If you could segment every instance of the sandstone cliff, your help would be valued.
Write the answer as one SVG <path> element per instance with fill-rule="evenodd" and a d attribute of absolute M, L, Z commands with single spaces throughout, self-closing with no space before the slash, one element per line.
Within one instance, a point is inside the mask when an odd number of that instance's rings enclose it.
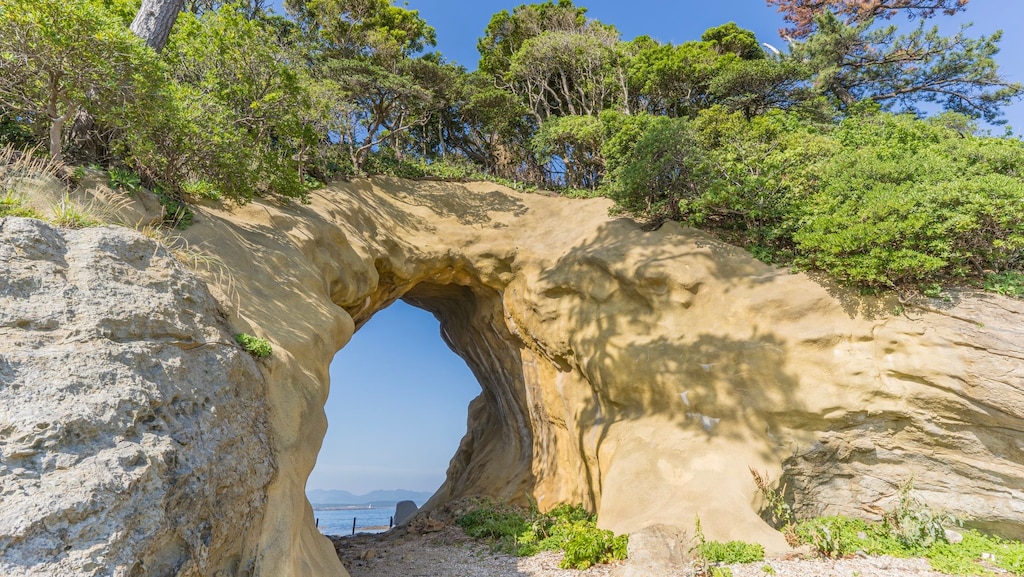
<path fill-rule="evenodd" d="M 483 390 L 471 406 L 468 431 L 449 468 L 447 481 L 428 506 L 479 492 L 516 500 L 532 494 L 543 507 L 580 500 L 598 511 L 603 527 L 630 533 L 649 526 L 689 528 L 698 514 L 709 538 L 757 540 L 777 550 L 785 544 L 757 515 L 757 496 L 748 466 L 785 480 L 799 513 L 864 513 L 863 506 L 889 504 L 899 484 L 912 476 L 923 498 L 983 527 L 1024 537 L 1024 394 L 1024 305 L 984 294 L 916 305 L 858 297 L 818 279 L 769 267 L 697 231 L 670 224 L 648 233 L 627 219 L 608 218 L 608 203 L 524 195 L 488 183 L 463 185 L 378 179 L 336 184 L 314 194 L 310 205 L 251 204 L 231 211 L 203 207 L 185 236 L 190 244 L 217 257 L 202 271 L 234 330 L 256 333 L 273 341 L 276 354 L 258 367 L 267 384 L 254 385 L 268 408 L 260 417 L 240 418 L 253 434 L 207 459 L 232 471 L 262 462 L 247 498 L 267 501 L 251 509 L 247 532 L 237 534 L 228 575 L 345 575 L 328 542 L 317 534 L 303 489 L 322 440 L 329 360 L 363 322 L 399 298 L 431 311 L 442 321 L 442 337 L 468 362 Z M 48 293 L 25 280 L 24 298 L 12 300 L 4 282 L 0 297 L 29 311 Z M 195 305 L 137 300 L 125 307 L 170 316 Z M 29 554 L 27 540 L 0 521 L 0 545 Z M 209 386 L 235 390 L 237 375 L 210 374 Z M 30 493 L 2 471 L 4 509 L 10 492 Z M 141 486 L 127 493 L 162 497 L 174 488 Z M 6 416 L 0 422 L 5 466 L 12 434 Z M 113 538 L 97 530 L 97 550 L 117 549 Z M 13 397 L 12 379 L 0 369 L 2 394 Z M 217 323 L 214 312 L 205 308 L 191 322 Z M 43 352 L 62 346 L 60 340 L 27 345 Z M 187 540 L 179 549 L 196 559 L 202 550 Z M 90 523 L 112 523 L 103 512 L 86 513 Z M 15 323 L 0 325 L 15 334 L 36 329 Z M 184 422 L 173 434 L 195 434 L 195 422 Z M 209 504 L 208 511 L 233 510 L 233 503 Z M 276 472 L 266 485 L 258 481 L 274 466 Z M 41 464 L 21 469 L 38 475 Z"/>

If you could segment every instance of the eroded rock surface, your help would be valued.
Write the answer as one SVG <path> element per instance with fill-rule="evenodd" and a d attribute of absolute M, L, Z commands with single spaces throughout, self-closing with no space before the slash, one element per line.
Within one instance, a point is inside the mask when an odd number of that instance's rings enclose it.
<path fill-rule="evenodd" d="M 757 541 L 778 552 L 786 544 L 758 515 L 758 496 L 749 467 L 784 481 L 799 514 L 865 514 L 873 506 L 887 507 L 910 477 L 924 499 L 977 525 L 1011 536 L 1024 537 L 1024 305 L 992 295 L 952 295 L 952 300 L 909 303 L 859 297 L 817 279 L 772 268 L 698 231 L 670 224 L 648 233 L 627 219 L 609 218 L 607 201 L 526 196 L 489 183 L 453 184 L 376 179 L 338 183 L 314 194 L 309 205 L 258 202 L 231 210 L 203 207 L 185 235 L 190 245 L 212 256 L 203 272 L 233 328 L 271 339 L 276 353 L 259 367 L 265 376 L 269 451 L 278 470 L 266 488 L 267 503 L 252 529 L 259 555 L 253 574 L 269 576 L 345 575 L 329 541 L 318 534 L 303 490 L 327 425 L 323 413 L 331 358 L 371 316 L 400 298 L 433 312 L 441 321 L 442 338 L 464 358 L 481 383 L 481 396 L 470 405 L 469 429 L 450 465 L 447 480 L 425 509 L 468 495 L 484 494 L 516 500 L 531 496 L 543 507 L 581 501 L 597 511 L 604 528 L 647 535 L 688 535 L 698 514 L 707 539 Z"/>
<path fill-rule="evenodd" d="M 256 566 L 258 529 L 266 501 L 266 487 L 273 472 L 263 378 L 252 360 L 234 343 L 204 283 L 151 240 L 121 227 L 62 232 L 33 219 L 0 218 L 0 575 L 120 576 L 159 575 L 203 576 L 252 574 Z"/>

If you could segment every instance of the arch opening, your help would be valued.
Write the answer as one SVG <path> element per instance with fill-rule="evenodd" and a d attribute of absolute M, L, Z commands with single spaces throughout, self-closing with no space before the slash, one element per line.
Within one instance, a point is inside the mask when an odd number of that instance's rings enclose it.
<path fill-rule="evenodd" d="M 376 313 L 335 356 L 330 368 L 331 387 L 325 410 L 329 425 L 315 465 L 307 483 L 307 495 L 313 504 L 321 531 L 326 534 L 348 534 L 356 517 L 358 529 L 389 524 L 387 511 L 373 511 L 373 505 L 394 512 L 393 502 L 408 499 L 422 506 L 443 484 L 449 462 L 466 433 L 467 408 L 480 394 L 480 384 L 462 360 L 439 337 L 438 321 L 426 311 L 398 302 Z"/>

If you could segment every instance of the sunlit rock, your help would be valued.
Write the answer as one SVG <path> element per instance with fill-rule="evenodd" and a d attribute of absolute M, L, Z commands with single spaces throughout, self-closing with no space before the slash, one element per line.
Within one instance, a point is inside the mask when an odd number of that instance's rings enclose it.
<path fill-rule="evenodd" d="M 628 219 L 608 217 L 608 202 L 520 194 L 491 183 L 455 184 L 377 179 L 340 183 L 313 194 L 310 205 L 257 202 L 231 210 L 197 209 L 196 224 L 183 234 L 192 248 L 207 253 L 199 269 L 235 330 L 270 339 L 275 354 L 259 364 L 266 412 L 249 420 L 269 442 L 209 454 L 210 464 L 248 459 L 275 467 L 249 531 L 255 549 L 236 548 L 237 559 L 258 550 L 253 576 L 345 575 L 329 541 L 319 535 L 303 490 L 324 436 L 329 361 L 367 319 L 400 298 L 439 317 L 443 339 L 469 364 L 483 391 L 470 407 L 468 430 L 448 469 L 447 481 L 424 509 L 464 496 L 482 494 L 549 507 L 579 501 L 598 512 L 601 527 L 649 535 L 690 534 L 697 515 L 708 539 L 758 541 L 774 552 L 786 547 L 782 537 L 761 520 L 751 468 L 782 482 L 799 515 L 839 513 L 862 516 L 894 502 L 900 485 L 912 477 L 921 498 L 976 525 L 1013 537 L 1024 537 L 1024 361 L 1024 305 L 992 295 L 957 294 L 951 302 L 908 303 L 864 297 L 803 274 L 772 268 L 701 232 L 670 223 L 648 233 Z M 55 291 L 39 280 L 39 291 L 13 303 L 32 311 Z M 130 301 L 148 316 L 179 304 Z M 166 489 L 132 488 L 146 500 Z M 211 387 L 234 383 L 230 376 L 211 376 Z M 3 325 L 12 336 L 40 329 Z M 201 501 L 196 511 L 217 511 L 223 505 Z M 64 344 L 40 341 L 41 355 Z M 101 511 L 92 511 L 96 524 L 110 524 Z M 58 314 L 39 313 L 40 324 Z"/>

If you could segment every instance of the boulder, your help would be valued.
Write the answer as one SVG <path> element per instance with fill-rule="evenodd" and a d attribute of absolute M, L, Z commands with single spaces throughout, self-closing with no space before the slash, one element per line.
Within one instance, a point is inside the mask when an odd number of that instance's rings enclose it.
<path fill-rule="evenodd" d="M 235 344 L 204 282 L 149 238 L 120 227 L 61 230 L 31 219 L 0 218 L 0 530 L 0 574 L 12 577 L 26 575 L 155 575 L 208 576 L 224 570 L 232 576 L 256 571 L 257 544 L 274 466 L 268 433 L 265 381 L 254 361 Z"/>
<path fill-rule="evenodd" d="M 397 502 L 394 518 L 394 525 L 400 525 L 404 523 L 416 513 L 418 509 L 417 505 L 413 501 L 407 500 Z"/>

